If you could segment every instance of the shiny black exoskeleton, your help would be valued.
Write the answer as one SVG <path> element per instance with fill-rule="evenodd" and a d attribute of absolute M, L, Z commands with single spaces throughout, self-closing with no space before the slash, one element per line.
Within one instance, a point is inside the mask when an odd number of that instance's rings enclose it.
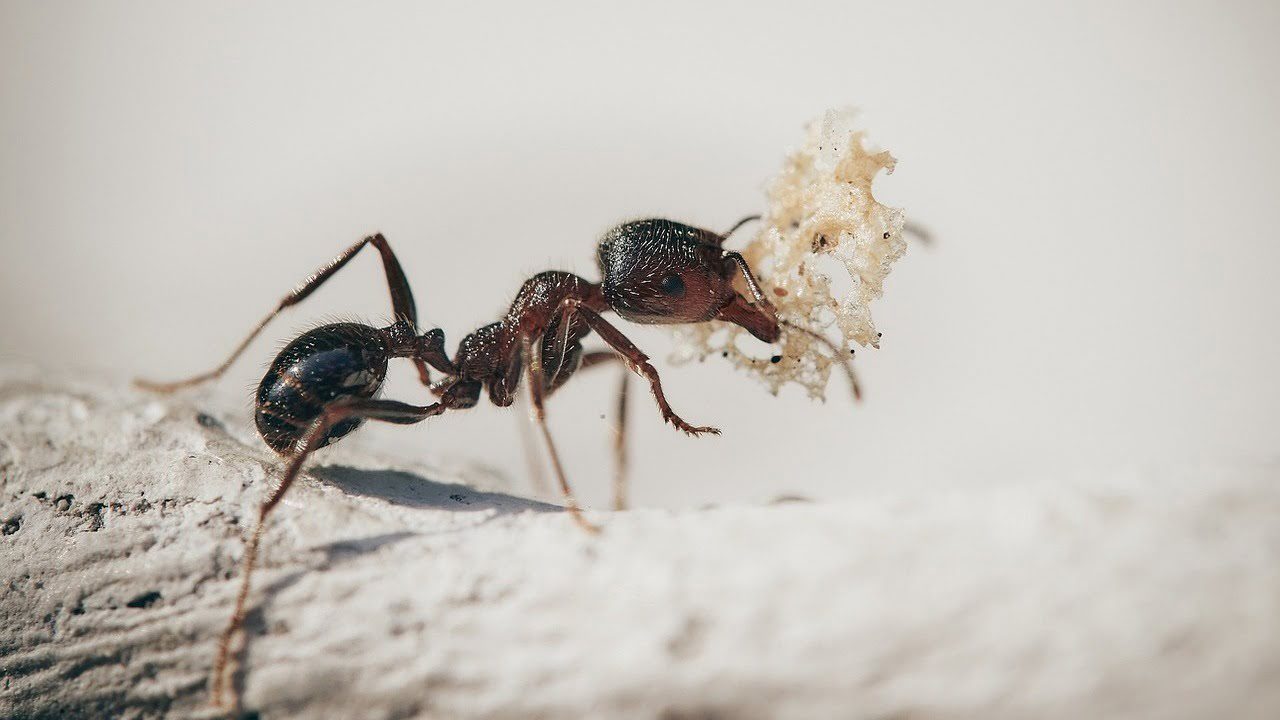
<path fill-rule="evenodd" d="M 371 399 L 377 396 L 385 379 L 390 352 L 386 334 L 372 327 L 354 323 L 336 323 L 312 329 L 292 342 L 281 351 L 259 384 L 256 396 L 256 426 L 266 443 L 281 455 L 290 452 L 328 405 L 341 398 Z M 327 445 L 356 429 L 363 421 L 362 417 L 354 416 L 332 425 L 317 446 Z"/>

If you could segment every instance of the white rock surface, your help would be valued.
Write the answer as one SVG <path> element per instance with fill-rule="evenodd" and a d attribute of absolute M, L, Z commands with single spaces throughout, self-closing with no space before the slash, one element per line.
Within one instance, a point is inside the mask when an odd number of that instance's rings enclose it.
<path fill-rule="evenodd" d="M 1244 718 L 1280 718 L 1280 474 L 1275 466 L 1114 475 L 1086 482 L 1031 479 L 1023 486 L 866 495 L 831 504 L 796 503 L 675 513 L 655 510 L 592 514 L 606 531 L 588 538 L 557 507 L 462 486 L 433 468 L 394 468 L 355 457 L 341 446 L 325 451 L 273 519 L 256 583 L 241 676 L 245 709 L 269 717 L 459 717 Z M 243 409 L 198 408 L 190 399 L 161 400 L 107 383 L 70 380 L 10 369 L 0 372 L 0 717 L 200 716 L 214 642 L 231 606 L 243 520 L 252 516 L 279 465 L 247 429 Z"/>

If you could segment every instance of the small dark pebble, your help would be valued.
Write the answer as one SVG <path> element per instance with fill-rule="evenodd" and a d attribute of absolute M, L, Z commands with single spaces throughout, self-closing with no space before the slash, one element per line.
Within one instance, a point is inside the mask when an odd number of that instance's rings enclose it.
<path fill-rule="evenodd" d="M 729 354 L 727 351 L 722 351 L 722 357 L 723 357 L 727 358 Z"/>
<path fill-rule="evenodd" d="M 781 361 L 783 356 L 779 355 L 775 355 L 770 358 L 771 363 L 777 364 Z"/>
<path fill-rule="evenodd" d="M 147 608 L 154 604 L 162 598 L 161 594 L 157 591 L 151 591 L 139 595 L 126 603 L 127 607 L 134 608 Z"/>

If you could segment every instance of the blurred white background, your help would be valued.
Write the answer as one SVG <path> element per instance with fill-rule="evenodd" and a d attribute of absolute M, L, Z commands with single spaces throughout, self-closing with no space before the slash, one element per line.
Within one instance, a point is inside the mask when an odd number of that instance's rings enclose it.
<path fill-rule="evenodd" d="M 1280 451 L 1280 297 L 1272 279 L 1280 266 L 1279 5 L 1269 2 L 1175 4 L 788 2 L 766 12 L 741 3 L 596 5 L 367 3 L 6 3 L 0 21 L 0 308 L 0 356 L 53 366 L 173 379 L 212 367 L 295 282 L 364 233 L 385 231 L 409 273 L 425 321 L 444 327 L 452 345 L 466 332 L 498 318 L 525 276 L 545 268 L 569 269 L 594 279 L 594 238 L 620 219 L 657 214 L 719 229 L 762 206 L 762 189 L 809 120 L 830 106 L 859 105 L 873 138 L 901 160 L 877 194 L 934 231 L 935 247 L 914 246 L 894 270 L 876 313 L 884 348 L 857 354 L 868 397 L 856 408 L 834 383 L 827 404 L 811 403 L 796 389 L 777 398 L 717 361 L 677 369 L 664 362 L 672 343 L 662 329 L 626 327 L 658 364 L 674 406 L 690 421 L 722 426 L 724 437 L 692 440 L 663 426 L 645 394 L 632 405 L 635 501 L 670 506 L 762 501 L 783 493 L 829 498 L 884 485 L 946 486 L 1138 465 L 1269 459 Z M 524 485 L 527 475 L 514 412 L 485 407 L 411 428 L 370 426 L 348 441 L 406 457 L 474 459 Z M 385 319 L 388 299 L 376 257 L 369 254 L 276 324 L 214 393 L 243 403 L 279 344 L 330 315 Z M 573 480 L 589 505 L 608 497 L 614 371 L 581 375 L 554 399 L 550 414 Z M 426 399 L 407 372 L 396 373 L 388 397 Z"/>

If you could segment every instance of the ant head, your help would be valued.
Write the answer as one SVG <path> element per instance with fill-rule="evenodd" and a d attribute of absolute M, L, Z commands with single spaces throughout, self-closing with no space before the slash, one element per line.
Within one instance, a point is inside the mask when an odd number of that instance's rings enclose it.
<path fill-rule="evenodd" d="M 618 315 L 633 322 L 649 324 L 693 323 L 719 319 L 738 324 L 768 343 L 776 340 L 779 332 L 776 318 L 767 303 L 756 305 L 749 304 L 733 287 L 734 274 L 747 268 L 721 247 L 724 238 L 714 232 L 663 219 L 647 219 L 624 223 L 607 232 L 597 248 L 604 298 Z"/>

